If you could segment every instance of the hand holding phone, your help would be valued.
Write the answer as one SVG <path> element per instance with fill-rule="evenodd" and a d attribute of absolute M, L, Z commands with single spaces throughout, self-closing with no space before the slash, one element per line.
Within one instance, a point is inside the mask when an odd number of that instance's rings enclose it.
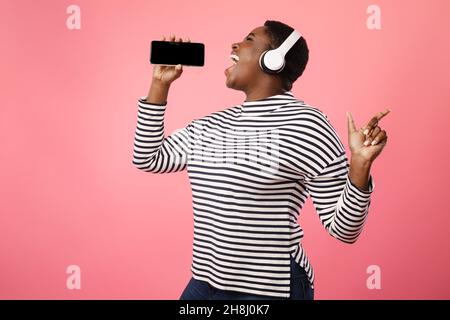
<path fill-rule="evenodd" d="M 154 63 L 153 74 L 153 79 L 158 81 L 165 85 L 169 85 L 175 80 L 180 77 L 183 71 L 182 63 L 173 64 L 175 65 L 166 64 L 162 64 Z M 163 35 L 161 42 L 168 42 L 186 43 L 190 43 L 190 39 L 188 38 L 183 42 L 183 39 L 179 38 L 177 39 L 174 34 L 167 39 Z M 154 52 L 152 47 L 152 54 L 150 55 L 156 54 L 156 50 Z M 156 62 L 156 56 L 154 61 Z M 151 57 L 151 63 L 153 63 Z M 162 61 L 157 62 L 163 62 Z"/>

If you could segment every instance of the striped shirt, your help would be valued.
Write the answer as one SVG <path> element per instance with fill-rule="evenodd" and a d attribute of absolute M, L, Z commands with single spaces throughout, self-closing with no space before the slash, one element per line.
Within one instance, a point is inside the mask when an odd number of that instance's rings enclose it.
<path fill-rule="evenodd" d="M 349 166 L 344 147 L 326 115 L 318 109 L 295 98 L 290 90 L 281 94 L 254 101 L 248 101 L 194 120 L 185 127 L 165 136 L 164 131 L 164 116 L 167 104 L 155 104 L 146 102 L 144 97 L 138 98 L 138 115 L 134 141 L 133 165 L 143 171 L 155 173 L 168 173 L 187 169 L 193 196 L 194 229 L 193 252 L 191 269 L 194 279 L 206 281 L 215 288 L 274 297 L 288 298 L 290 294 L 290 264 L 291 256 L 306 271 L 310 284 L 314 289 L 314 273 L 302 244 L 303 231 L 297 221 L 306 200 L 310 195 L 322 224 L 330 235 L 346 243 L 354 243 L 362 231 L 367 215 L 374 184 L 370 174 L 368 192 L 357 187 L 349 179 Z"/>

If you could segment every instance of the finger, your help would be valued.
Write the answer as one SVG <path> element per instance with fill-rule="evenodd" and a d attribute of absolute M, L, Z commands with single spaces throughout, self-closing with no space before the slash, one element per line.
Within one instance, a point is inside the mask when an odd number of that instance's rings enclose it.
<path fill-rule="evenodd" d="M 356 127 L 352 116 L 350 112 L 348 111 L 347 110 L 347 114 L 348 130 L 349 134 L 350 134 L 356 131 Z"/>
<path fill-rule="evenodd" d="M 373 145 L 376 146 L 382 146 L 386 145 L 387 141 L 387 135 L 385 138 L 379 141 L 378 140 L 376 144 Z"/>
<path fill-rule="evenodd" d="M 176 34 L 172 34 L 170 38 L 170 41 L 173 41 L 171 42 L 175 41 L 176 36 L 174 35 Z"/>
<path fill-rule="evenodd" d="M 364 131 L 363 133 L 367 136 L 370 131 L 376 126 L 378 125 L 378 119 L 375 115 L 375 117 L 372 117 L 368 123 L 363 127 Z"/>
<path fill-rule="evenodd" d="M 363 145 L 368 146 L 379 133 L 381 130 L 381 128 L 377 126 L 369 132 L 370 133 L 366 135 L 366 138 Z"/>
<path fill-rule="evenodd" d="M 188 37 L 186 40 L 186 42 L 191 42 L 190 38 Z"/>
<path fill-rule="evenodd" d="M 368 135 L 373 128 L 374 126 L 378 125 L 379 120 L 380 120 L 387 115 L 387 114 L 391 112 L 391 109 L 386 109 L 386 110 L 378 112 L 375 116 L 371 118 L 371 119 L 368 123 L 364 128 L 364 134 L 367 135 Z"/>
<path fill-rule="evenodd" d="M 371 137 L 367 137 L 363 144 L 365 146 L 369 146 L 373 140 Z"/>
<path fill-rule="evenodd" d="M 377 143 L 377 145 L 381 145 L 382 146 L 386 145 L 388 139 L 387 135 L 385 138 Z"/>
<path fill-rule="evenodd" d="M 374 129 L 378 127 L 378 125 L 374 125 L 376 126 L 372 127 L 366 135 L 367 137 L 371 137 L 373 133 Z"/>
<path fill-rule="evenodd" d="M 379 126 L 377 126 L 370 131 L 372 132 L 369 132 L 368 137 L 372 138 L 373 139 L 380 133 L 381 129 Z"/>
<path fill-rule="evenodd" d="M 375 145 L 386 138 L 387 138 L 386 131 L 382 130 L 373 140 L 371 143 L 372 146 Z"/>
<path fill-rule="evenodd" d="M 161 41 L 165 41 L 166 37 L 165 39 L 165 35 L 164 34 L 161 38 Z"/>
<path fill-rule="evenodd" d="M 182 38 L 180 37 L 178 40 L 178 42 L 183 42 Z"/>
<path fill-rule="evenodd" d="M 381 111 L 377 113 L 376 118 L 377 116 L 378 121 L 382 119 L 384 117 L 389 113 L 390 113 L 391 110 L 390 109 L 386 109 L 383 111 Z"/>

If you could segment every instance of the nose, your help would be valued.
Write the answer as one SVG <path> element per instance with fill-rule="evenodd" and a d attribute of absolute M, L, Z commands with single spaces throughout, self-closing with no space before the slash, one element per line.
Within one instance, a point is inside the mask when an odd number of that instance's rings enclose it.
<path fill-rule="evenodd" d="M 237 43 L 233 43 L 232 46 L 232 50 L 234 51 L 238 49 L 238 44 Z"/>

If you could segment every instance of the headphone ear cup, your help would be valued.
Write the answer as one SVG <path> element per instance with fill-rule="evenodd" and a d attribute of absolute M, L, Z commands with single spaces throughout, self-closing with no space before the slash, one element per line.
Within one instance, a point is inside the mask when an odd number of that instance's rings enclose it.
<path fill-rule="evenodd" d="M 261 68 L 264 72 L 271 73 L 271 72 L 266 66 L 264 62 L 264 58 L 266 53 L 269 51 L 267 50 L 265 51 L 260 55 L 259 64 Z"/>
<path fill-rule="evenodd" d="M 275 50 L 265 50 L 260 56 L 259 63 L 262 70 L 270 74 L 275 74 L 280 72 L 284 69 L 285 63 L 284 57 L 281 55 Z"/>

